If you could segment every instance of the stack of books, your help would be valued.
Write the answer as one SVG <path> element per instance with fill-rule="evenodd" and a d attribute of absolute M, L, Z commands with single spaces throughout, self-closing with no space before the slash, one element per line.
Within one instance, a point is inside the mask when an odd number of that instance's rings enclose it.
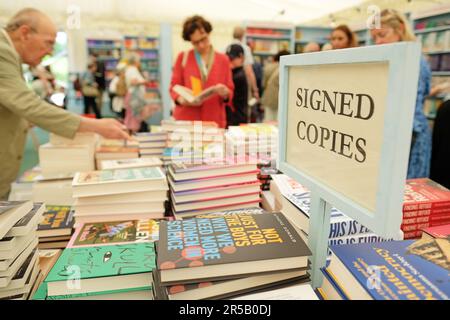
<path fill-rule="evenodd" d="M 158 158 L 162 158 L 164 150 L 167 146 L 167 132 L 151 132 L 149 133 L 135 133 L 134 138 L 139 142 L 139 153 L 141 158 L 148 158 L 148 157 L 152 158 L 156 157 Z"/>
<path fill-rule="evenodd" d="M 61 249 L 66 247 L 70 239 L 73 232 L 74 222 L 73 216 L 74 212 L 70 206 L 63 206 L 47 205 L 41 221 L 38 226 L 37 233 L 39 240 L 39 249 Z"/>
<path fill-rule="evenodd" d="M 184 220 L 162 221 L 160 225 L 160 238 L 157 244 L 157 270 L 153 271 L 156 298 L 176 300 L 181 299 L 221 299 L 272 287 L 280 284 L 304 282 L 309 280 L 308 271 L 308 258 L 311 254 L 310 250 L 286 218 L 281 213 L 246 214 L 216 215 L 212 214 Z"/>
<path fill-rule="evenodd" d="M 290 284 L 281 288 L 248 294 L 241 295 L 230 300 L 253 300 L 257 301 L 274 300 L 309 300 L 307 301 L 316 300 L 320 300 L 310 284 Z"/>
<path fill-rule="evenodd" d="M 264 124 L 247 124 L 249 125 L 235 126 L 230 126 L 225 136 L 226 142 L 226 156 L 230 158 L 246 156 L 266 161 L 274 160 L 277 156 L 278 142 L 278 128 L 272 125 Z"/>
<path fill-rule="evenodd" d="M 27 170 L 11 184 L 11 189 L 8 200 L 11 201 L 17 201 L 32 200 L 33 197 L 32 192 L 33 186 L 36 181 L 42 177 L 42 173 L 41 169 L 39 165 Z"/>
<path fill-rule="evenodd" d="M 208 160 L 213 158 L 218 159 L 223 159 L 224 155 L 224 129 L 220 129 L 215 122 L 197 121 L 183 121 L 163 120 L 161 123 L 161 130 L 167 133 L 167 148 L 164 153 L 163 160 L 169 164 L 174 162 L 191 163 L 202 163 L 203 160 Z"/>
<path fill-rule="evenodd" d="M 44 205 L 41 203 L 34 204 L 30 201 L 23 201 L 11 202 L 0 202 L 0 300 L 27 300 L 40 273 L 38 254 L 38 238 L 36 232 L 37 226 L 44 210 Z"/>
<path fill-rule="evenodd" d="M 276 168 L 274 162 L 274 160 L 266 159 L 259 159 L 258 163 L 258 167 L 260 170 L 258 177 L 261 183 L 261 190 L 264 191 L 269 191 L 270 189 L 270 184 L 272 179 L 271 176 L 278 173 L 279 172 Z"/>
<path fill-rule="evenodd" d="M 159 167 L 144 167 L 142 168 L 122 169 L 95 171 L 91 172 L 77 173 L 74 178 L 72 184 L 73 196 L 76 199 L 74 205 L 76 223 L 112 221 L 120 221 L 124 219 L 161 219 L 165 216 L 168 186 L 166 176 Z"/>
<path fill-rule="evenodd" d="M 430 240 L 411 240 L 384 242 L 365 244 L 351 244 L 331 247 L 332 257 L 329 266 L 323 269 L 324 280 L 321 288 L 325 299 L 336 300 L 450 300 L 450 290 L 449 274 L 450 266 L 450 239 L 434 239 Z"/>
<path fill-rule="evenodd" d="M 85 132 L 87 133 L 76 133 L 73 139 L 70 139 L 51 133 L 50 132 L 49 139 L 50 144 L 55 145 L 89 145 L 93 147 L 94 149 L 97 144 L 100 136 L 94 133 L 89 133 Z"/>
<path fill-rule="evenodd" d="M 90 145 L 55 145 L 48 143 L 39 147 L 39 158 L 42 174 L 45 178 L 56 179 L 73 177 L 74 173 L 80 171 L 87 171 L 94 170 L 94 148 Z"/>
<path fill-rule="evenodd" d="M 109 221 L 94 223 L 82 223 L 77 225 L 76 229 L 67 246 L 67 248 L 74 248 L 94 246 L 105 245 L 119 245 L 132 243 L 151 242 L 156 242 L 159 238 L 159 221 L 153 219 L 133 220 L 114 221 Z"/>
<path fill-rule="evenodd" d="M 448 224 L 450 223 L 450 190 L 435 182 L 427 178 L 413 179 L 407 180 L 404 197 L 402 229 L 404 233 L 404 239 L 419 238 L 422 234 L 422 229 L 437 226 Z"/>
<path fill-rule="evenodd" d="M 241 208 L 248 208 L 258 206 L 260 201 L 260 184 L 257 179 L 257 175 L 259 171 L 255 163 L 246 163 L 222 162 L 217 164 L 203 165 L 171 164 L 168 168 L 168 177 L 171 194 L 171 205 L 174 216 L 178 219 L 224 210 L 229 210 Z"/>
<path fill-rule="evenodd" d="M 153 242 L 144 242 L 142 243 L 131 243 L 119 245 L 107 245 L 87 246 L 65 249 L 33 297 L 34 300 L 153 300 L 152 279 L 152 271 L 156 265 L 155 247 Z M 76 273 L 77 278 L 73 279 Z"/>
<path fill-rule="evenodd" d="M 130 159 L 139 158 L 139 144 L 137 141 L 119 140 L 105 139 L 101 139 L 99 142 L 95 151 L 96 167 L 99 170 L 103 170 L 101 162 L 105 160 L 109 160 Z M 78 170 L 80 172 L 93 171 L 91 170 Z"/>

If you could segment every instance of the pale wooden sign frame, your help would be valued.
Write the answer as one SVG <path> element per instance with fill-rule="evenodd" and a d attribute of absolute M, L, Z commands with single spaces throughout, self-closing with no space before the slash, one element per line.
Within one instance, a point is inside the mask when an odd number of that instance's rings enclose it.
<path fill-rule="evenodd" d="M 403 195 L 411 143 L 413 119 L 415 106 L 420 65 L 421 45 L 415 42 L 403 42 L 393 44 L 284 56 L 280 60 L 279 123 L 279 142 L 278 165 L 280 170 L 306 186 L 311 192 L 312 202 L 310 220 L 309 245 L 313 253 L 312 264 L 313 285 L 317 287 L 321 285 L 321 274 L 320 269 L 325 265 L 330 223 L 330 209 L 335 207 L 379 235 L 388 238 L 399 238 L 402 213 Z M 378 170 L 378 181 L 375 210 L 371 211 L 357 203 L 347 196 L 323 183 L 313 176 L 287 162 L 286 149 L 294 146 L 287 146 L 288 128 L 287 122 L 288 110 L 289 71 L 291 67 L 324 65 L 372 63 L 373 62 L 387 62 L 389 68 L 387 81 L 388 87 L 385 111 L 381 153 Z M 330 78 L 335 76 L 337 82 L 341 80 L 340 74 L 334 75 L 330 74 Z M 367 83 L 369 87 L 375 84 Z"/>

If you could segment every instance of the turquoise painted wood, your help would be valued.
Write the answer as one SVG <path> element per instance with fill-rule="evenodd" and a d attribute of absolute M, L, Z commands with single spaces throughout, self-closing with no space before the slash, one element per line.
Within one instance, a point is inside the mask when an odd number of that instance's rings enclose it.
<path fill-rule="evenodd" d="M 280 65 L 279 117 L 279 144 L 278 165 L 280 170 L 306 186 L 310 189 L 314 203 L 311 209 L 309 244 L 313 253 L 312 262 L 312 275 L 315 287 L 320 286 L 321 282 L 320 268 L 325 265 L 323 257 L 326 253 L 329 227 L 329 206 L 335 207 L 382 237 L 398 239 L 401 237 L 400 227 L 402 219 L 402 206 L 411 139 L 413 116 L 418 81 L 420 54 L 420 44 L 411 42 L 393 44 L 295 55 L 281 57 Z M 369 63 L 372 62 L 389 62 L 387 104 L 384 119 L 383 141 L 380 160 L 378 185 L 376 195 L 376 207 L 374 213 L 353 201 L 344 194 L 325 185 L 313 177 L 295 168 L 286 161 L 287 139 L 288 92 L 289 76 L 289 68 L 295 66 L 323 65 L 357 63 Z M 335 80 L 339 81 L 339 74 Z"/>
<path fill-rule="evenodd" d="M 308 244 L 313 254 L 310 258 L 311 266 L 311 279 L 313 287 L 316 288 L 321 287 L 322 283 L 322 275 L 321 268 L 326 265 L 328 242 L 328 238 L 330 231 L 330 220 L 332 205 L 321 198 L 317 192 L 313 192 L 311 202 L 311 212 L 315 213 L 310 221 L 310 225 L 308 239 Z"/>

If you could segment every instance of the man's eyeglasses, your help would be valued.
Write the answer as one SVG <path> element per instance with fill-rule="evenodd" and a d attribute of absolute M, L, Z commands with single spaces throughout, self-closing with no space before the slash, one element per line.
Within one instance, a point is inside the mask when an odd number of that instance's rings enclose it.
<path fill-rule="evenodd" d="M 209 39 L 209 35 L 206 35 L 204 36 L 198 40 L 194 41 L 191 41 L 191 43 L 195 46 L 196 46 L 207 41 Z"/>

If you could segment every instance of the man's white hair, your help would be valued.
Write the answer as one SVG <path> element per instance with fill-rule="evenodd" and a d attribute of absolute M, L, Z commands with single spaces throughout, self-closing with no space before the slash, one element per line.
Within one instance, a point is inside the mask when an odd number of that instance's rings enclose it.
<path fill-rule="evenodd" d="M 25 8 L 16 13 L 8 22 L 5 29 L 9 32 L 13 32 L 20 28 L 21 26 L 26 25 L 35 30 L 37 30 L 41 21 L 46 15 L 42 12 L 36 9 L 32 8 Z"/>

